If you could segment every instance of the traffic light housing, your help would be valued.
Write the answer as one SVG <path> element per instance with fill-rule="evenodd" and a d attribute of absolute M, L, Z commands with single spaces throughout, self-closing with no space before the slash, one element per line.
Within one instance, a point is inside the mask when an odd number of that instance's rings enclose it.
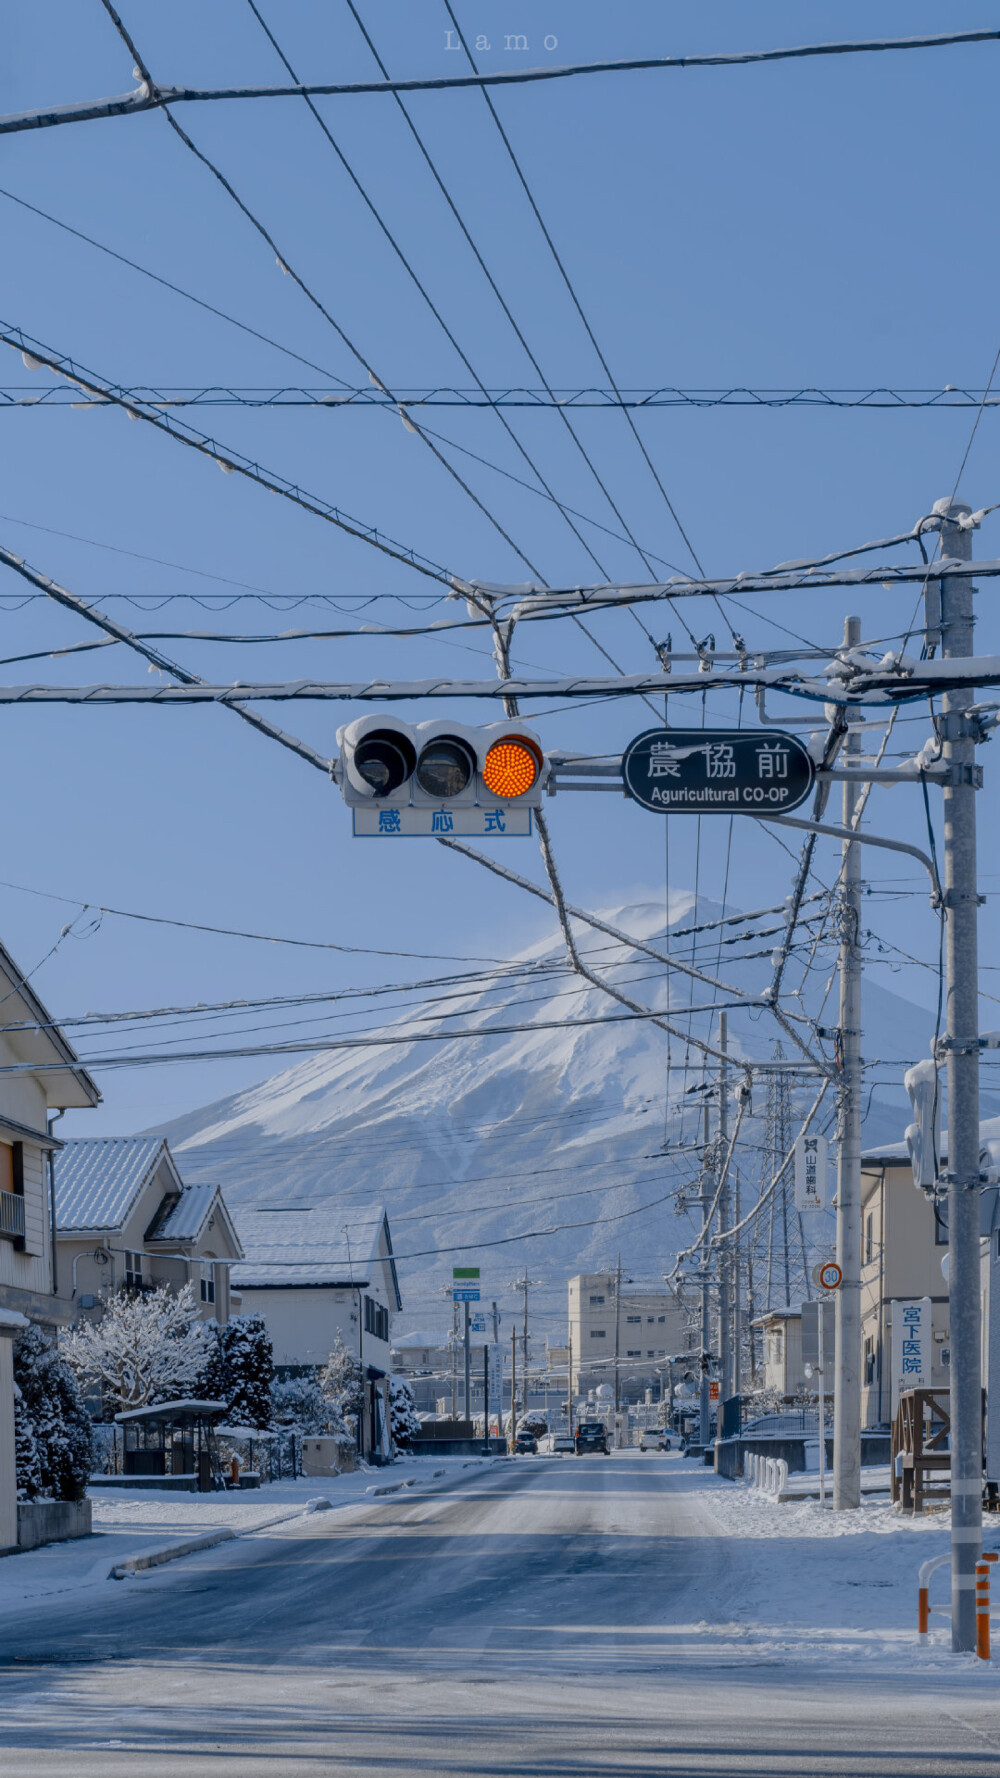
<path fill-rule="evenodd" d="M 538 736 L 516 718 L 479 727 L 440 718 L 412 725 L 389 714 L 377 713 L 360 718 L 337 730 L 340 755 L 333 772 L 346 802 L 355 812 L 354 833 L 531 832 L 530 810 L 540 808 L 550 768 Z"/>

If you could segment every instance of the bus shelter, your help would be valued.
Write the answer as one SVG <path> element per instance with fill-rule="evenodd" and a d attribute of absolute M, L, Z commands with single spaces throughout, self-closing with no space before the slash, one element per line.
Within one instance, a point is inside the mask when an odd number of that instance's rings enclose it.
<path fill-rule="evenodd" d="M 194 1491 L 208 1491 L 225 1486 L 220 1464 L 215 1428 L 228 1412 L 225 1402 L 184 1399 L 121 1412 L 114 1417 L 123 1434 L 123 1474 L 137 1478 L 163 1478 L 167 1486 Z"/>

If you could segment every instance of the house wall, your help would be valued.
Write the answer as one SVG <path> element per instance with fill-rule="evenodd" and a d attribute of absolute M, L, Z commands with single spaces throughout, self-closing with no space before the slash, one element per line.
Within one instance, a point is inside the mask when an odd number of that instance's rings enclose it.
<path fill-rule="evenodd" d="M 301 1368 L 325 1364 L 339 1331 L 347 1350 L 359 1353 L 358 1290 L 317 1286 L 253 1286 L 241 1285 L 241 1313 L 261 1313 L 273 1342 L 275 1366 Z M 391 1369 L 391 1342 L 381 1340 L 370 1332 L 362 1331 L 361 1349 L 365 1363 L 385 1372 Z M 374 1278 L 363 1292 L 384 1307 L 390 1308 L 380 1283 Z"/>
<path fill-rule="evenodd" d="M 38 1318 L 52 1319 L 52 1308 L 37 1300 L 51 1294 L 51 1241 L 47 1163 L 44 1150 L 25 1139 L 22 1146 L 24 1183 L 24 1251 L 19 1251 L 10 1239 L 0 1237 L 0 1307 L 14 1308 Z M 0 1076 L 0 1113 L 41 1132 L 46 1129 L 47 1103 L 43 1086 L 29 1076 Z M 0 1066 L 22 1061 L 8 1042 L 0 1035 Z M 0 1137 L 0 1145 L 10 1150 L 13 1140 Z M 2 1177 L 9 1177 L 6 1167 Z"/>
<path fill-rule="evenodd" d="M 948 1244 L 940 1239 L 931 1199 L 913 1186 L 910 1166 L 903 1165 L 862 1171 L 861 1373 L 862 1377 L 862 1426 L 870 1428 L 891 1421 L 891 1324 L 893 1300 L 931 1299 L 933 1348 L 931 1386 L 949 1386 L 950 1322 L 947 1289 L 940 1265 Z"/>
<path fill-rule="evenodd" d="M 622 1283 L 618 1332 L 619 1372 L 622 1381 L 638 1381 L 655 1376 L 657 1364 L 662 1368 L 665 1357 L 693 1349 L 694 1341 L 682 1303 L 675 1294 L 667 1290 L 647 1290 Z M 616 1271 L 575 1276 L 568 1285 L 569 1337 L 573 1346 L 573 1393 L 583 1392 L 602 1382 L 613 1382 L 616 1335 Z"/>

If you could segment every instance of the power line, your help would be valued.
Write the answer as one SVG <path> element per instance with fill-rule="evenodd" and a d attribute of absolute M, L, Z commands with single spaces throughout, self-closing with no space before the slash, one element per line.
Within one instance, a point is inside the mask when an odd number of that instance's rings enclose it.
<path fill-rule="evenodd" d="M 758 389 L 738 385 L 723 389 L 693 389 L 668 386 L 644 389 L 545 386 L 537 389 L 515 387 L 466 389 L 444 386 L 398 389 L 390 396 L 377 388 L 340 384 L 335 390 L 327 386 L 142 385 L 127 392 L 162 408 L 197 407 L 368 409 L 408 410 L 416 408 L 505 409 L 569 412 L 582 409 L 607 412 L 665 408 L 709 409 L 727 407 L 886 410 L 931 409 L 957 410 L 1000 406 L 1000 394 L 950 385 L 939 388 L 904 388 L 824 389 L 809 385 L 793 389 Z M 72 400 L 61 384 L 43 388 L 12 384 L 0 389 L 0 407 L 62 407 Z M 201 305 L 283 353 L 290 349 L 208 304 Z M 202 300 L 165 280 L 157 280 L 194 303 Z M 117 254 L 129 267 L 155 279 L 156 274 Z M 85 235 L 79 236 L 104 252 L 113 252 Z M 1 189 L 0 196 L 13 196 Z"/>
<path fill-rule="evenodd" d="M 113 97 L 56 106 L 0 117 L 0 134 L 107 118 L 128 116 L 178 103 L 285 97 L 293 98 L 452 90 L 474 87 L 510 86 L 595 75 L 671 69 L 739 67 L 797 59 L 940 48 L 999 40 L 1000 30 L 972 30 L 898 39 L 852 40 L 755 51 L 625 59 L 491 73 L 346 83 L 307 83 L 291 86 L 244 86 L 212 89 L 157 85 L 139 69 L 142 79 L 135 89 Z M 125 41 L 139 59 L 123 28 L 117 20 Z"/>
<path fill-rule="evenodd" d="M 189 426 L 186 422 L 128 396 L 124 390 L 88 371 L 69 357 L 55 352 L 12 324 L 1 323 L 0 340 L 20 352 L 31 368 L 46 366 L 87 393 L 124 410 L 133 419 L 144 421 L 168 436 L 211 459 L 225 474 L 236 473 L 279 495 L 430 578 L 450 585 L 453 577 L 447 569 L 329 503 Z"/>

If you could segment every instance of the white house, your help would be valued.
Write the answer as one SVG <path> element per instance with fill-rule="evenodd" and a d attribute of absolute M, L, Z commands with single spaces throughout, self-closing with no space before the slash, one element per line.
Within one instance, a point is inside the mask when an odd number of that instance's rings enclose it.
<path fill-rule="evenodd" d="M 234 1218 L 245 1258 L 232 1269 L 231 1284 L 236 1310 L 261 1313 L 273 1342 L 275 1367 L 282 1376 L 298 1376 L 324 1364 L 339 1333 L 345 1345 L 362 1363 L 366 1381 L 366 1407 L 358 1437 L 362 1453 L 378 1452 L 384 1444 L 390 1353 L 391 1318 L 402 1306 L 387 1215 L 384 1209 L 314 1205 L 234 1208 Z"/>
<path fill-rule="evenodd" d="M 0 1034 L 0 1551 L 17 1546 L 17 1510 L 13 1428 L 14 1414 L 11 1341 L 21 1327 L 32 1320 L 52 1332 L 65 1318 L 65 1307 L 58 1302 L 53 1229 L 50 1156 L 62 1146 L 51 1132 L 50 1114 L 64 1109 L 93 1107 L 100 1102 L 100 1092 L 6 950 L 0 945 L 0 998 L 3 1002 L 3 1030 Z"/>

